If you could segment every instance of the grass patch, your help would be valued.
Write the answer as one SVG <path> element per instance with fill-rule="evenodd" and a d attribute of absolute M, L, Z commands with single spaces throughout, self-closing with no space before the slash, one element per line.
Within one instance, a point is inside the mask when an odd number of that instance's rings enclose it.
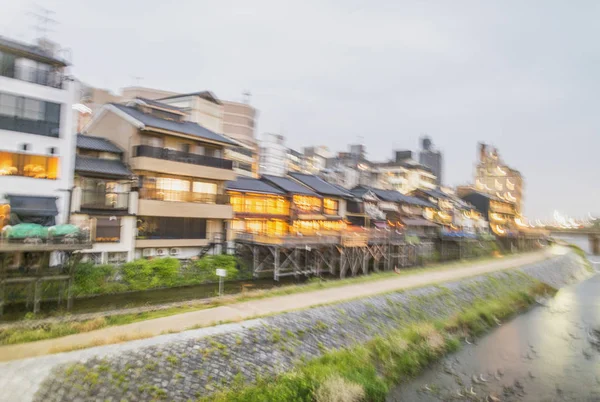
<path fill-rule="evenodd" d="M 207 401 L 235 402 L 270 401 L 316 401 L 323 402 L 347 400 L 354 401 L 366 400 L 371 401 L 384 401 L 391 388 L 398 383 L 416 375 L 431 363 L 444 355 L 455 351 L 460 347 L 462 338 L 468 336 L 476 336 L 495 326 L 498 320 L 506 318 L 530 305 L 537 294 L 555 292 L 552 288 L 537 282 L 526 291 L 508 291 L 496 299 L 476 302 L 448 319 L 434 322 L 425 321 L 414 324 L 400 330 L 389 331 L 367 343 L 340 350 L 326 352 L 323 356 L 305 363 L 301 363 L 293 370 L 274 377 L 259 377 L 254 384 L 239 384 L 200 400 Z M 347 392 L 347 399 L 335 398 L 343 392 Z"/>
<path fill-rule="evenodd" d="M 28 320 L 25 325 L 0 329 L 0 345 L 8 345 L 25 343 L 49 339 L 53 339 L 75 334 L 88 332 L 112 326 L 117 326 L 179 314 L 211 308 L 240 302 L 314 291 L 387 279 L 400 276 L 411 275 L 427 272 L 437 272 L 454 269 L 458 267 L 466 267 L 489 260 L 497 259 L 494 257 L 484 257 L 467 262 L 463 261 L 455 261 L 451 263 L 441 263 L 425 267 L 402 269 L 399 274 L 392 271 L 375 273 L 369 275 L 343 279 L 322 280 L 318 279 L 307 284 L 286 286 L 279 288 L 267 290 L 259 290 L 237 295 L 224 297 L 220 299 L 193 304 L 189 303 L 184 305 L 145 312 L 112 315 L 79 322 L 45 323 L 36 324 Z M 116 343 L 108 340 L 103 342 L 94 342 L 88 345 L 97 346 L 101 344 Z M 85 348 L 83 347 L 76 347 L 70 350 Z M 206 327 L 201 325 L 192 328 Z M 67 351 L 63 347 L 62 351 Z"/>
<path fill-rule="evenodd" d="M 588 259 L 586 254 L 585 251 L 578 246 L 573 244 L 569 244 L 568 247 L 569 247 L 579 256 L 580 256 L 584 263 L 586 268 L 589 272 L 594 272 L 592 265 Z"/>

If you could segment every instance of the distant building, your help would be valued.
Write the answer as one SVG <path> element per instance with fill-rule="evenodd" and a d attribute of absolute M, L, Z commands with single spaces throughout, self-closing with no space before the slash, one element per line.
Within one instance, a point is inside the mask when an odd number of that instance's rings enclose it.
<path fill-rule="evenodd" d="M 309 173 L 313 174 L 317 174 L 326 168 L 327 159 L 331 158 L 332 155 L 328 148 L 324 146 L 313 146 L 309 147 L 305 147 L 303 152 L 306 164 L 306 169 Z"/>
<path fill-rule="evenodd" d="M 443 183 L 443 162 L 442 153 L 439 151 L 437 151 L 433 148 L 431 139 L 428 137 L 421 137 L 421 149 L 419 153 L 419 163 L 429 168 L 436 177 L 436 184 L 440 187 Z"/>
<path fill-rule="evenodd" d="M 288 149 L 286 157 L 286 172 L 301 172 L 299 173 L 305 172 L 306 168 L 305 167 L 306 163 L 305 160 L 305 156 L 301 153 L 297 151 L 292 149 Z"/>
<path fill-rule="evenodd" d="M 493 195 L 502 200 L 514 203 L 516 211 L 519 215 L 522 209 L 523 191 L 524 181 L 519 171 L 513 169 L 506 165 L 500 157 L 496 148 L 484 143 L 479 143 L 479 157 L 475 172 L 475 190 Z"/>
<path fill-rule="evenodd" d="M 379 177 L 382 188 L 395 190 L 403 194 L 406 194 L 417 189 L 436 189 L 436 178 L 431 169 L 415 161 L 412 157 L 412 151 L 406 150 L 394 151 L 395 159 L 387 162 L 375 163 L 374 166 L 379 173 Z"/>
<path fill-rule="evenodd" d="M 259 161 L 259 173 L 262 175 L 285 176 L 287 169 L 288 149 L 285 145 L 285 137 L 279 134 L 269 133 L 264 133 L 264 139 L 260 142 Z"/>

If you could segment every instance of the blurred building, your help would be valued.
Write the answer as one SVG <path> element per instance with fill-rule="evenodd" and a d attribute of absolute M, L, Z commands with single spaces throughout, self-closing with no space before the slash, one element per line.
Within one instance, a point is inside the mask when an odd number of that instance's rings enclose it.
<path fill-rule="evenodd" d="M 76 121 L 74 116 L 73 105 L 76 99 L 78 83 L 70 79 L 67 74 L 67 62 L 59 56 L 60 48 L 55 44 L 43 39 L 34 45 L 0 37 L 0 228 L 7 224 L 36 223 L 48 226 L 66 222 L 68 218 L 69 190 L 72 186 L 75 139 L 73 132 Z"/>
<path fill-rule="evenodd" d="M 260 144 L 259 159 L 259 171 L 260 175 L 284 176 L 287 172 L 288 154 L 288 149 L 285 145 L 285 138 L 283 135 L 271 133 L 265 133 L 263 139 Z"/>
<path fill-rule="evenodd" d="M 419 153 L 419 163 L 429 168 L 436 177 L 436 185 L 441 186 L 443 182 L 442 178 L 443 172 L 443 167 L 442 165 L 443 161 L 441 152 L 434 149 L 431 139 L 426 136 L 421 138 L 421 149 Z"/>
<path fill-rule="evenodd" d="M 120 96 L 106 90 L 86 86 L 82 93 L 80 102 L 90 109 L 91 113 L 81 115 L 78 127 L 78 132 L 90 121 L 94 113 L 103 105 L 109 103 L 120 103 L 135 99 L 157 100 L 164 104 L 180 108 L 186 115 L 185 119 L 198 124 L 216 133 L 223 134 L 239 143 L 239 147 L 226 148 L 224 157 L 233 161 L 236 173 L 246 176 L 255 177 L 258 171 L 258 150 L 255 133 L 255 119 L 258 113 L 250 104 L 231 101 L 225 101 L 220 99 L 213 93 L 209 91 L 200 91 L 182 94 L 156 89 L 136 86 L 123 88 Z"/>
<path fill-rule="evenodd" d="M 479 143 L 479 157 L 475 172 L 475 190 L 493 195 L 498 198 L 515 204 L 516 213 L 520 214 L 522 209 L 524 179 L 520 172 L 507 166 L 500 157 L 496 148 L 484 143 Z"/>
<path fill-rule="evenodd" d="M 436 189 L 436 177 L 430 168 L 421 164 L 414 160 L 412 151 L 406 150 L 401 150 L 394 153 L 395 158 L 391 161 L 373 164 L 379 174 L 380 181 L 383 189 L 392 189 L 404 194 L 406 194 L 417 189 Z"/>
<path fill-rule="evenodd" d="M 286 172 L 297 172 L 301 173 L 306 171 L 306 163 L 305 156 L 301 153 L 291 148 L 287 150 L 286 161 Z"/>
<path fill-rule="evenodd" d="M 326 168 L 327 160 L 333 156 L 332 154 L 326 146 L 313 146 L 309 147 L 305 147 L 303 152 L 305 160 L 307 173 L 308 172 L 312 174 L 317 174 Z"/>

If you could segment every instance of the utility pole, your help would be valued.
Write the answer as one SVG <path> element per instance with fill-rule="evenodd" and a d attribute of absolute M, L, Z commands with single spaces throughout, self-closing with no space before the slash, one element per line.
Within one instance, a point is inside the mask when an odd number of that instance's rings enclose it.
<path fill-rule="evenodd" d="M 47 39 L 47 34 L 54 30 L 50 27 L 54 25 L 59 23 L 51 16 L 55 14 L 54 11 L 44 7 L 37 5 L 36 6 L 37 11 L 28 12 L 28 16 L 29 15 L 36 19 L 34 27 L 37 37 L 36 39 Z"/>

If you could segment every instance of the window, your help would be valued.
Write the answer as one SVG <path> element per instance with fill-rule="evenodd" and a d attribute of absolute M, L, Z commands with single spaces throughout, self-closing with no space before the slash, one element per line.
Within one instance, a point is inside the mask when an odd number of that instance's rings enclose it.
<path fill-rule="evenodd" d="M 197 182 L 197 181 L 193 183 L 193 192 L 199 193 L 212 194 L 216 194 L 217 192 L 217 186 L 215 183 L 199 182 Z"/>
<path fill-rule="evenodd" d="M 61 105 L 56 103 L 43 101 L 31 98 L 21 97 L 5 93 L 0 93 L 0 129 L 12 130 L 26 133 L 57 137 L 59 136 Z"/>
<path fill-rule="evenodd" d="M 59 157 L 50 157 L 46 156 L 5 152 L 0 152 L 0 176 L 22 176 L 43 179 L 57 179 L 58 175 L 59 161 Z"/>
<path fill-rule="evenodd" d="M 11 54 L 0 51 L 0 75 L 13 78 L 15 74 L 15 56 Z"/>
<path fill-rule="evenodd" d="M 179 147 L 181 152 L 189 153 L 190 151 L 190 144 L 186 143 L 181 143 Z"/>
<path fill-rule="evenodd" d="M 95 242 L 120 242 L 120 234 L 121 230 L 120 219 L 119 217 L 96 217 L 96 229 Z"/>
<path fill-rule="evenodd" d="M 138 217 L 137 236 L 138 239 L 206 239 L 206 219 L 200 218 L 187 218 L 165 217 Z"/>
<path fill-rule="evenodd" d="M 326 198 L 326 199 L 323 200 L 324 210 L 324 214 L 329 215 L 337 215 L 338 213 L 339 202 L 336 200 Z"/>
<path fill-rule="evenodd" d="M 154 147 L 163 148 L 164 146 L 164 142 L 163 138 L 159 137 L 158 137 L 146 135 L 142 136 L 141 141 L 142 145 L 145 145 Z"/>
<path fill-rule="evenodd" d="M 127 262 L 127 252 L 109 252 L 108 255 L 108 264 L 112 264 L 119 265 L 123 264 Z"/>

